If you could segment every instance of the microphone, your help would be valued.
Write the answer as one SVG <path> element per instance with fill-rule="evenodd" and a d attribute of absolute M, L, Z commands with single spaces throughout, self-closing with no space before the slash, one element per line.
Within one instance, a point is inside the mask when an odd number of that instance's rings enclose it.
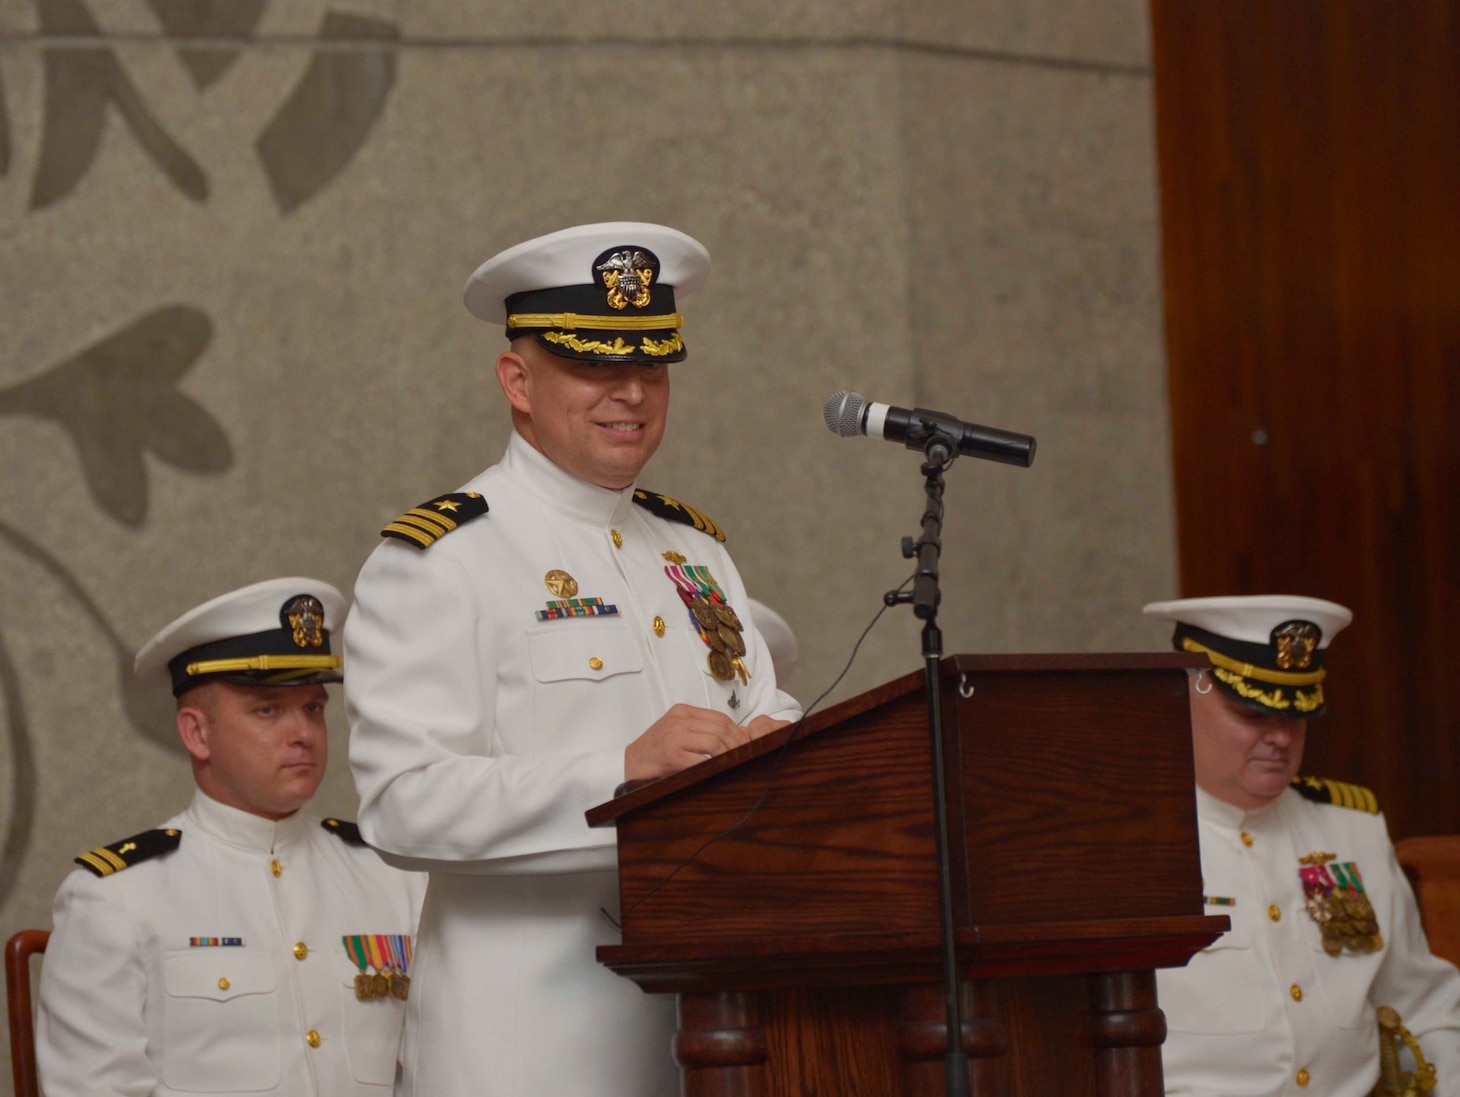
<path fill-rule="evenodd" d="M 1031 436 L 965 422 L 946 413 L 920 408 L 910 410 L 867 400 L 858 393 L 841 390 L 829 395 L 824 404 L 823 413 L 828 429 L 841 437 L 852 437 L 860 434 L 905 444 L 906 448 L 925 451 L 931 461 L 937 448 L 945 451 L 944 462 L 952 457 L 954 453 L 1024 467 L 1032 465 L 1037 441 Z"/>

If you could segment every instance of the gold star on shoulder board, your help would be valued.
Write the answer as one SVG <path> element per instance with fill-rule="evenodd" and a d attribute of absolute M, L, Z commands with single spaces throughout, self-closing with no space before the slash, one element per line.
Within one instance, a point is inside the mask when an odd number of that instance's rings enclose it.
<path fill-rule="evenodd" d="M 398 539 L 420 549 L 428 548 L 442 537 L 488 512 L 489 508 L 479 493 L 471 492 L 464 493 L 456 492 L 439 496 L 410 509 L 380 531 L 382 536 Z"/>
<path fill-rule="evenodd" d="M 725 532 L 702 512 L 660 493 L 650 493 L 643 489 L 635 489 L 632 501 L 658 518 L 688 526 L 714 537 L 717 541 L 724 542 Z"/>

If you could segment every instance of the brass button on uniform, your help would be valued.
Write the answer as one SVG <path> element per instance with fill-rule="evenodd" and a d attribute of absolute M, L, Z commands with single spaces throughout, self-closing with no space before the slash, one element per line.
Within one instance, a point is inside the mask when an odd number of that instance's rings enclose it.
<path fill-rule="evenodd" d="M 1290 988 L 1290 994 L 1294 1001 L 1301 1002 L 1303 998 L 1303 992 L 1300 986 L 1294 983 Z"/>
<path fill-rule="evenodd" d="M 297 960 L 303 961 L 307 957 L 309 950 L 306 944 L 302 942 L 298 942 L 293 947 L 293 953 Z"/>
<path fill-rule="evenodd" d="M 589 665 L 591 670 L 600 670 L 603 666 L 603 661 L 596 656 L 589 659 Z"/>
<path fill-rule="evenodd" d="M 665 635 L 666 629 L 666 624 L 662 616 L 656 615 L 653 620 L 652 627 L 653 631 L 656 636 L 661 638 Z"/>
<path fill-rule="evenodd" d="M 623 539 L 619 531 L 615 529 L 611 529 L 611 537 L 615 548 L 622 549 Z"/>
<path fill-rule="evenodd" d="M 308 1045 L 312 1048 L 318 1048 L 321 1044 L 322 1040 L 320 1034 L 315 1030 L 311 1029 L 306 1033 L 305 1038 Z"/>
<path fill-rule="evenodd" d="M 1244 846 L 1251 847 L 1253 844 L 1253 837 L 1247 832 L 1244 831 L 1240 833 L 1240 838 Z"/>
<path fill-rule="evenodd" d="M 1300 1087 L 1306 1087 L 1309 1083 L 1311 1077 L 1307 1069 L 1303 1068 L 1298 1071 L 1295 1077 L 1296 1084 Z"/>
<path fill-rule="evenodd" d="M 1277 922 L 1281 920 L 1281 909 L 1275 904 L 1271 904 L 1268 909 L 1268 915 L 1272 921 Z"/>
<path fill-rule="evenodd" d="M 217 984 L 220 990 L 228 990 L 231 984 L 229 980 L 225 977 L 220 977 Z"/>
<path fill-rule="evenodd" d="M 276 878 L 282 876 L 283 867 L 277 859 L 273 859 L 270 863 L 270 869 L 272 873 Z"/>

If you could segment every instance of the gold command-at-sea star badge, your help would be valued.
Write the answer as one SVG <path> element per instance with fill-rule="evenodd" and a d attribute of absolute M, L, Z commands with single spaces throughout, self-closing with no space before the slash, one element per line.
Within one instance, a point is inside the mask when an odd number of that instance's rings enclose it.
<path fill-rule="evenodd" d="M 556 598 L 573 598 L 577 593 L 579 588 L 575 579 L 564 570 L 554 569 L 545 574 L 544 581 L 547 588 Z"/>

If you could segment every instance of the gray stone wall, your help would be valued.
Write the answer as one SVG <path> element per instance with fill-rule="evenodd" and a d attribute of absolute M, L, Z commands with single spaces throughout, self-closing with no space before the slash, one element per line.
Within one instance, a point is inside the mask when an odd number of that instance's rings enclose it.
<path fill-rule="evenodd" d="M 833 680 L 884 592 L 909 574 L 898 548 L 922 512 L 916 457 L 890 445 L 836 439 L 820 424 L 822 398 L 842 386 L 904 407 L 922 403 L 1040 437 L 1039 459 L 1029 471 L 962 460 L 949 474 L 943 619 L 950 651 L 1135 649 L 1158 645 L 1137 614 L 1141 601 L 1174 593 L 1175 573 L 1161 342 L 1148 34 L 1141 0 L 873 0 L 662 4 L 427 0 L 0 0 L 0 843 L 0 931 L 49 924 L 49 899 L 76 852 L 154 824 L 185 802 L 190 782 L 165 701 L 129 687 L 132 651 L 175 614 L 227 588 L 286 573 L 318 574 L 347 591 L 382 522 L 494 461 L 509 425 L 490 370 L 502 340 L 460 306 L 464 276 L 498 248 L 578 221 L 661 220 L 696 234 L 716 258 L 709 285 L 685 307 L 690 361 L 676 369 L 670 437 L 643 482 L 702 507 L 724 526 L 750 589 L 791 620 L 804 654 L 792 691 L 808 702 Z M 902 609 L 884 616 L 834 696 L 843 697 L 918 666 L 917 626 Z M 353 815 L 341 713 L 335 711 L 325 811 Z"/>

